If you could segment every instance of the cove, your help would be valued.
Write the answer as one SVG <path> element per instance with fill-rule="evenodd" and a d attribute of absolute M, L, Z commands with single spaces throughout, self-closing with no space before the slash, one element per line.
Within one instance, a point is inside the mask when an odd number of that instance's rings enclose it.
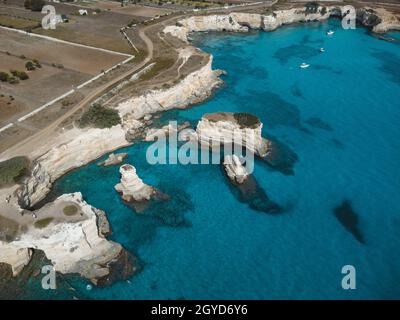
<path fill-rule="evenodd" d="M 256 160 L 254 176 L 272 201 L 285 208 L 280 215 L 271 215 L 256 211 L 238 200 L 218 165 L 149 165 L 144 157 L 149 143 L 141 142 L 119 151 L 129 153 L 126 162 L 135 166 L 140 177 L 146 182 L 171 196 L 171 201 L 156 204 L 139 216 L 124 204 L 113 188 L 120 178 L 117 167 L 98 167 L 95 162 L 72 172 L 61 178 L 54 186 L 53 196 L 80 190 L 87 202 L 106 212 L 113 229 L 113 239 L 138 256 L 141 261 L 141 271 L 129 280 L 103 288 L 86 289 L 87 282 L 77 277 L 65 276 L 56 278 L 61 282 L 57 293 L 40 290 L 40 279 L 32 279 L 25 296 L 40 298 L 123 299 L 386 299 L 399 298 L 400 260 L 398 249 L 400 242 L 400 205 L 398 193 L 400 186 L 398 129 L 400 122 L 400 79 L 397 71 L 400 64 L 400 48 L 397 43 L 380 40 L 370 35 L 366 29 L 342 30 L 338 21 L 330 20 L 325 23 L 315 23 L 287 26 L 272 32 L 252 32 L 248 34 L 211 33 L 194 35 L 194 44 L 214 55 L 214 68 L 226 69 L 225 84 L 209 101 L 187 110 L 165 112 L 159 122 L 176 119 L 194 124 L 206 113 L 220 111 L 249 112 L 259 117 L 264 124 L 264 136 L 274 139 L 296 155 L 297 160 L 290 175 Z M 348 199 L 358 218 L 357 225 L 365 240 L 362 245 L 337 219 L 333 211 Z M 342 266 L 351 264 L 357 270 L 357 290 L 342 290 Z M 298 67 L 303 61 L 311 65 L 306 70 Z M 334 36 L 327 38 L 326 30 L 335 30 Z M 324 53 L 319 52 L 320 47 L 326 48 Z"/>

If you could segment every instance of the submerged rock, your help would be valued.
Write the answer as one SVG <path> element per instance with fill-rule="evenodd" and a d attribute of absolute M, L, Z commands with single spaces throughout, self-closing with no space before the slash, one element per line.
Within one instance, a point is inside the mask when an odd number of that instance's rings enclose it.
<path fill-rule="evenodd" d="M 358 227 L 358 218 L 357 214 L 353 211 L 351 204 L 348 200 L 345 200 L 341 205 L 335 208 L 334 209 L 334 213 L 336 217 L 339 221 L 360 243 L 365 244 L 365 241 L 363 236 L 361 232 Z"/>
<path fill-rule="evenodd" d="M 233 156 L 227 155 L 224 159 L 223 165 L 226 173 L 229 178 L 233 181 L 237 182 L 238 184 L 242 184 L 247 178 L 249 176 L 249 172 L 247 170 L 243 165 L 240 160 L 238 156 L 234 155 Z"/>
<path fill-rule="evenodd" d="M 232 189 L 234 189 L 234 193 L 240 202 L 248 204 L 250 208 L 259 211 L 271 214 L 281 213 L 284 210 L 281 206 L 269 199 L 269 198 L 263 188 L 260 187 L 253 175 L 249 174 L 246 177 L 242 182 L 238 182 L 235 177 L 235 175 L 233 180 L 224 169 L 229 178 L 232 185 Z"/>
<path fill-rule="evenodd" d="M 269 143 L 270 149 L 269 147 L 269 152 L 265 156 L 260 158 L 270 167 L 274 170 L 278 171 L 285 175 L 295 175 L 294 169 L 294 165 L 299 160 L 297 154 L 286 145 L 276 140 L 271 138 Z"/>
<path fill-rule="evenodd" d="M 128 155 L 127 153 L 123 153 L 117 154 L 111 153 L 106 160 L 103 161 L 98 163 L 98 166 L 113 166 L 122 163 L 124 160 Z"/>
<path fill-rule="evenodd" d="M 135 201 L 139 202 L 151 199 L 155 194 L 155 189 L 152 187 L 144 183 L 142 179 L 140 179 L 136 172 L 136 169 L 132 165 L 126 164 L 120 167 L 121 178 L 121 182 L 116 185 L 115 186 L 116 191 L 122 194 L 121 196 L 124 201 L 128 202 Z"/>

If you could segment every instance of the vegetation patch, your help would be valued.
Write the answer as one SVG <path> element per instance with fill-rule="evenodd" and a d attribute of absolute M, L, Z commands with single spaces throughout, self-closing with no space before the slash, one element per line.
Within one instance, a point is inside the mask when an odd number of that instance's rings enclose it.
<path fill-rule="evenodd" d="M 51 217 L 47 218 L 46 218 L 36 221 L 34 224 L 35 227 L 41 229 L 45 228 L 55 219 Z"/>
<path fill-rule="evenodd" d="M 8 218 L 4 217 L 0 215 L 0 241 L 10 242 L 14 240 L 16 237 L 18 233 L 19 227 L 18 223 Z"/>
<path fill-rule="evenodd" d="M 25 80 L 29 79 L 29 77 L 26 72 L 17 70 L 10 70 L 10 72 L 14 77 L 19 79 L 21 80 Z"/>
<path fill-rule="evenodd" d="M 46 4 L 44 0 L 25 0 L 24 2 L 24 6 L 26 9 L 30 9 L 31 11 L 40 12 L 45 4 Z"/>
<path fill-rule="evenodd" d="M 234 113 L 234 117 L 236 121 L 240 126 L 242 128 L 255 128 L 259 126 L 260 124 L 260 120 L 255 116 L 249 113 Z"/>
<path fill-rule="evenodd" d="M 305 7 L 306 7 L 305 13 L 308 14 L 313 14 L 318 12 L 319 5 L 318 2 L 312 1 L 314 2 L 310 2 L 306 3 Z"/>
<path fill-rule="evenodd" d="M 151 79 L 162 71 L 165 70 L 166 70 L 171 67 L 174 63 L 174 60 L 172 59 L 160 59 L 155 61 L 155 65 L 147 72 L 143 74 L 139 79 L 143 81 Z"/>
<path fill-rule="evenodd" d="M 0 25 L 5 27 L 17 29 L 30 30 L 34 28 L 40 27 L 40 23 L 37 21 L 26 19 L 5 15 L 0 15 Z"/>
<path fill-rule="evenodd" d="M 77 214 L 78 212 L 78 208 L 74 205 L 69 205 L 65 207 L 64 206 L 63 213 L 67 216 L 72 216 Z"/>
<path fill-rule="evenodd" d="M 22 179 L 30 174 L 31 164 L 28 158 L 20 156 L 21 157 L 15 157 L 0 163 L 0 188 L 16 183 L 19 183 Z"/>
<path fill-rule="evenodd" d="M 121 120 L 118 113 L 116 110 L 104 107 L 99 104 L 95 104 L 89 108 L 82 116 L 78 123 L 80 127 L 86 127 L 91 126 L 99 128 L 110 128 L 121 123 Z"/>

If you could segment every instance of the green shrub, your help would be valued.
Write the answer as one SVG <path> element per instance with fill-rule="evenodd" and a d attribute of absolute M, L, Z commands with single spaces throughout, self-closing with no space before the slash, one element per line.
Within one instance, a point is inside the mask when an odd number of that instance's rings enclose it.
<path fill-rule="evenodd" d="M 92 106 L 84 113 L 79 121 L 79 126 L 82 127 L 93 126 L 99 128 L 109 128 L 116 125 L 120 124 L 121 120 L 117 111 L 113 109 L 106 108 L 98 104 Z"/>
<path fill-rule="evenodd" d="M 40 68 L 42 67 L 40 63 L 37 59 L 33 59 L 33 64 L 34 62 L 35 67 Z"/>
<path fill-rule="evenodd" d="M 51 217 L 47 218 L 46 218 L 36 221 L 34 224 L 35 227 L 41 229 L 45 228 L 55 219 Z"/>
<path fill-rule="evenodd" d="M 64 206 L 63 213 L 67 216 L 72 216 L 77 214 L 78 212 L 78 208 L 74 205 L 69 205 L 65 207 Z"/>
<path fill-rule="evenodd" d="M 36 68 L 35 64 L 31 61 L 27 61 L 29 62 L 26 62 L 25 66 L 26 70 L 31 71 L 35 70 Z"/>
<path fill-rule="evenodd" d="M 260 125 L 260 120 L 255 116 L 251 114 L 247 113 L 234 113 L 234 117 L 237 122 L 240 126 L 242 128 L 254 128 Z"/>
<path fill-rule="evenodd" d="M 7 82 L 9 80 L 10 76 L 7 72 L 5 72 L 1 71 L 0 74 L 0 81 L 5 82 Z"/>
<path fill-rule="evenodd" d="M 15 77 L 19 78 L 21 80 L 25 80 L 29 79 L 29 77 L 26 72 L 17 70 L 10 70 L 11 74 Z"/>
<path fill-rule="evenodd" d="M 13 76 L 10 76 L 8 79 L 8 83 L 11 84 L 17 84 L 19 83 L 19 79 Z"/>
<path fill-rule="evenodd" d="M 21 156 L 22 157 L 15 157 L 0 163 L 0 188 L 16 183 L 20 182 L 22 178 L 30 174 L 31 165 L 29 159 Z"/>
<path fill-rule="evenodd" d="M 31 9 L 29 10 L 39 12 L 41 11 L 43 6 L 45 5 L 45 1 L 43 0 L 25 0 L 24 3 L 24 7 L 27 9 Z"/>
<path fill-rule="evenodd" d="M 308 14 L 317 13 L 319 5 L 318 2 L 314 1 L 313 2 L 309 2 L 305 4 L 306 8 L 305 13 Z"/>

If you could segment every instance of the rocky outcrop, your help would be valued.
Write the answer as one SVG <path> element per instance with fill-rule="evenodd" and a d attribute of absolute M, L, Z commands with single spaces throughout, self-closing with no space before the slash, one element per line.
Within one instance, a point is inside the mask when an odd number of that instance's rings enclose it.
<path fill-rule="evenodd" d="M 369 17 L 372 17 L 372 19 L 370 18 L 366 20 L 371 24 L 372 28 L 372 31 L 376 33 L 384 33 L 393 30 L 400 30 L 400 21 L 399 17 L 391 13 L 384 9 L 379 9 L 371 10 L 365 9 L 364 11 L 370 13 Z"/>
<path fill-rule="evenodd" d="M 51 149 L 46 153 L 35 160 L 35 164 L 30 177 L 24 181 L 16 193 L 19 200 L 19 203 L 22 208 L 29 208 L 44 198 L 50 190 L 54 181 L 71 170 L 84 165 L 103 155 L 105 153 L 113 150 L 117 148 L 129 145 L 129 143 L 126 139 L 124 129 L 119 125 L 108 129 L 96 129 L 82 130 L 78 136 L 74 136 L 70 141 L 59 146 Z"/>
<path fill-rule="evenodd" d="M 42 250 L 58 272 L 65 274 L 76 273 L 90 280 L 95 284 L 99 284 L 99 279 L 104 285 L 112 273 L 111 264 L 115 264 L 122 257 L 129 255 L 120 244 L 106 240 L 104 232 L 109 232 L 109 228 L 105 227 L 105 215 L 101 216 L 101 211 L 91 206 L 84 201 L 80 193 L 62 195 L 51 203 L 36 211 L 31 215 L 25 215 L 19 218 L 19 224 L 23 226 L 21 233 L 12 241 L 8 242 L 0 241 L 0 262 L 10 264 L 14 275 L 18 274 L 29 261 L 31 249 Z M 132 271 L 125 273 L 125 276 L 131 275 L 135 270 L 135 266 L 126 264 L 125 269 Z M 97 224 L 99 217 L 103 220 L 101 229 Z M 134 261 L 133 257 L 128 261 Z"/>
<path fill-rule="evenodd" d="M 276 29 L 283 25 L 294 23 L 314 21 L 323 21 L 331 17 L 342 17 L 341 6 L 319 6 L 310 9 L 306 7 L 272 11 L 264 14 L 237 12 L 226 14 L 190 17 L 179 20 L 175 26 L 167 26 L 163 31 L 172 35 L 186 42 L 188 41 L 188 36 L 191 32 L 220 31 L 247 32 L 250 29 L 258 29 L 266 31 L 271 31 Z M 375 32 L 385 32 L 389 30 L 399 30 L 400 26 L 399 19 L 394 15 L 383 9 L 379 9 L 373 10 L 369 8 L 362 8 L 357 11 L 357 20 L 364 26 L 371 28 Z"/>
<path fill-rule="evenodd" d="M 121 178 L 121 182 L 116 185 L 115 186 L 116 191 L 120 193 L 123 200 L 127 202 L 131 202 L 133 201 L 137 202 L 146 201 L 150 200 L 155 194 L 156 190 L 152 187 L 144 183 L 138 176 L 135 168 L 131 165 L 126 164 L 120 167 Z"/>
<path fill-rule="evenodd" d="M 106 160 L 103 161 L 98 163 L 98 166 L 114 166 L 123 162 L 124 160 L 128 155 L 127 153 L 123 153 L 117 154 L 111 153 Z"/>
<path fill-rule="evenodd" d="M 120 103 L 117 107 L 122 118 L 131 117 L 134 119 L 142 119 L 145 115 L 176 108 L 185 108 L 189 105 L 201 102 L 211 95 L 215 88 L 223 82 L 218 77 L 221 73 L 221 71 L 212 71 L 212 57 L 211 57 L 207 64 L 195 72 L 191 73 L 177 84 L 167 89 L 153 90 L 141 96 L 132 98 L 124 102 Z"/>
<path fill-rule="evenodd" d="M 199 122 L 196 129 L 197 137 L 199 141 L 202 145 L 211 147 L 216 144 L 235 144 L 246 148 L 259 156 L 265 156 L 269 151 L 269 141 L 261 137 L 262 129 L 262 124 L 257 117 L 246 113 L 240 113 L 218 112 L 220 113 L 205 114 Z"/>
<path fill-rule="evenodd" d="M 190 122 L 186 121 L 180 125 L 174 125 L 170 123 L 166 125 L 161 128 L 152 128 L 147 131 L 145 136 L 144 141 L 155 141 L 157 138 L 162 137 L 166 137 L 173 133 L 176 133 L 182 130 L 190 127 Z"/>
<path fill-rule="evenodd" d="M 172 35 L 184 41 L 188 41 L 188 35 L 192 32 L 215 31 L 223 31 L 246 32 L 250 29 L 261 29 L 267 31 L 275 30 L 282 25 L 298 22 L 317 21 L 327 20 L 330 16 L 330 11 L 323 7 L 319 7 L 316 13 L 307 13 L 305 9 L 294 9 L 274 11 L 274 12 L 267 14 L 260 14 L 242 13 L 236 12 L 228 14 L 218 15 L 198 16 L 182 19 L 178 21 L 177 25 L 173 26 L 167 26 L 163 31 Z"/>
<path fill-rule="evenodd" d="M 240 160 L 238 156 L 234 155 L 226 155 L 224 158 L 223 165 L 226 173 L 229 178 L 234 182 L 241 184 L 246 180 L 249 175 L 249 173 L 243 165 Z"/>

